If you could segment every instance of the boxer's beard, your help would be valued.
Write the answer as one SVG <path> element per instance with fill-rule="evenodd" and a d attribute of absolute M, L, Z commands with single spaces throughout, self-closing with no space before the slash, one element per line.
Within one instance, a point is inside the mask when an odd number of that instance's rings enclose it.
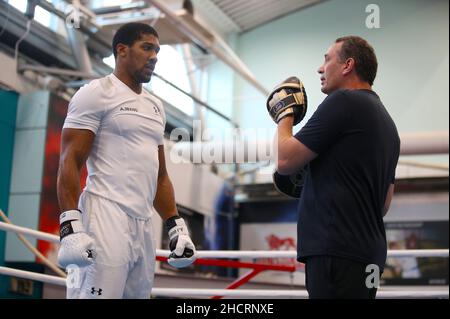
<path fill-rule="evenodd" d="M 151 79 L 151 72 L 150 74 L 146 72 L 146 68 L 142 68 L 142 69 L 135 72 L 134 73 L 134 78 L 137 83 L 148 83 Z"/>

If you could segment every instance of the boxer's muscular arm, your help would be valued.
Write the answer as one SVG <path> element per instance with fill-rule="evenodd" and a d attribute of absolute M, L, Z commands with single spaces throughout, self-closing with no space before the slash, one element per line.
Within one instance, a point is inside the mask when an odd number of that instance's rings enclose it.
<path fill-rule="evenodd" d="M 158 146 L 159 168 L 158 175 L 157 190 L 153 204 L 158 213 L 164 221 L 169 237 L 169 247 L 171 251 L 167 262 L 174 267 L 179 268 L 188 266 L 196 260 L 196 251 L 195 246 L 190 238 L 188 228 L 184 221 L 184 219 L 179 216 L 176 205 L 173 186 L 168 175 L 165 162 L 164 148 L 163 144 Z"/>
<path fill-rule="evenodd" d="M 81 170 L 86 161 L 91 150 L 95 135 L 92 131 L 84 129 L 76 129 L 66 128 L 62 130 L 61 145 L 61 150 L 57 181 L 57 192 L 58 200 L 61 211 L 65 211 L 73 209 L 77 209 L 80 192 L 80 178 Z"/>
<path fill-rule="evenodd" d="M 156 210 L 163 220 L 164 221 L 173 216 L 178 215 L 177 208 L 175 202 L 174 190 L 166 169 L 164 150 L 164 146 L 159 144 L 158 148 L 159 168 L 158 173 L 157 190 L 156 195 L 154 201 L 154 206 Z"/>
<path fill-rule="evenodd" d="M 80 172 L 90 152 L 95 136 L 95 134 L 89 130 L 81 129 L 75 129 L 65 128 L 62 132 L 61 152 L 57 183 L 57 192 L 60 208 L 63 213 L 60 216 L 60 231 L 61 245 L 59 250 L 57 259 L 60 266 L 64 267 L 73 264 L 83 267 L 92 264 L 95 257 L 95 248 L 94 241 L 90 236 L 86 234 L 82 222 L 82 214 L 76 210 L 78 206 L 78 200 L 80 193 Z"/>

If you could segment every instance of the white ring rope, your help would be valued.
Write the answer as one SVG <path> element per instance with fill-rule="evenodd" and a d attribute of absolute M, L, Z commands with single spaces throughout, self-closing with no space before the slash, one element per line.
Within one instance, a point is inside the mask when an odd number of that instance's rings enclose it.
<path fill-rule="evenodd" d="M 66 286 L 66 278 L 64 278 L 38 273 L 32 272 L 0 266 L 0 274 L 5 275 L 28 279 L 61 286 Z"/>
<path fill-rule="evenodd" d="M 293 250 L 283 251 L 248 251 L 240 250 L 236 251 L 220 250 L 215 251 L 198 251 L 198 257 L 201 258 L 297 258 L 297 252 Z M 412 257 L 412 256 L 419 257 L 449 257 L 449 249 L 417 249 L 415 250 L 388 250 L 388 257 L 403 257 L 407 256 Z M 163 252 L 167 252 L 168 257 L 168 250 Z"/>
<path fill-rule="evenodd" d="M 42 240 L 49 241 L 47 242 L 59 243 L 60 241 L 58 236 L 40 231 L 35 230 L 15 225 L 2 222 L 0 222 L 0 230 L 11 231 L 22 234 L 27 235 Z"/>
<path fill-rule="evenodd" d="M 50 260 L 39 251 L 29 240 L 25 238 L 22 234 L 16 233 L 17 238 L 37 257 L 56 274 L 64 278 L 66 277 L 66 273 L 59 268 L 60 267 Z M 5 213 L 0 209 L 0 217 L 4 222 L 8 224 L 12 224 L 11 220 L 7 217 Z"/>
<path fill-rule="evenodd" d="M 153 288 L 151 294 L 155 296 L 178 297 L 209 297 L 213 296 L 236 297 L 241 297 L 294 298 L 308 298 L 308 294 L 306 290 L 264 290 L 242 289 L 235 290 L 229 289 L 192 289 L 170 288 Z M 379 290 L 376 297 L 382 299 L 385 298 L 449 298 L 449 289 L 436 289 L 438 290 L 426 291 L 421 290 L 399 291 Z M 14 269 L 0 266 L 0 274 L 29 279 L 62 286 L 66 286 L 66 279 L 54 276 Z"/>
<path fill-rule="evenodd" d="M 296 251 L 292 250 L 286 251 L 247 251 L 239 250 L 235 251 L 229 250 L 218 250 L 214 251 L 197 251 L 198 255 L 198 258 L 296 258 Z M 449 257 L 449 249 L 418 249 L 412 250 L 390 250 L 386 253 L 388 257 Z M 0 223 L 0 229 L 29 235 L 38 239 L 45 240 L 50 242 L 59 243 L 59 237 L 55 235 L 18 226 L 1 222 Z M 156 249 L 156 256 L 168 257 L 170 253 L 168 250 Z"/>
<path fill-rule="evenodd" d="M 250 297 L 285 298 L 308 298 L 308 294 L 306 290 L 264 290 L 242 289 L 233 290 L 229 289 L 202 289 L 198 288 L 196 289 L 154 288 L 152 291 L 152 295 L 171 297 L 209 297 L 213 296 L 236 297 Z M 386 291 L 378 290 L 376 296 L 377 299 L 390 298 L 449 298 L 449 291 L 444 289 L 438 289 L 440 290 L 428 291 L 422 291 L 418 290 L 404 291 L 398 290 Z"/>

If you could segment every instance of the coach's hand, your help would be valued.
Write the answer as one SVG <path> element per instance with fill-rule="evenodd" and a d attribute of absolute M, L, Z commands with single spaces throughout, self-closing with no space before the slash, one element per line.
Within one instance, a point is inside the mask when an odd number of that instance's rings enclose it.
<path fill-rule="evenodd" d="M 293 76 L 288 78 L 272 90 L 267 99 L 266 105 L 269 113 L 273 120 L 277 123 L 283 118 L 287 116 L 294 116 L 294 125 L 298 124 L 305 116 L 307 109 L 307 99 L 306 92 L 303 85 L 299 79 Z"/>

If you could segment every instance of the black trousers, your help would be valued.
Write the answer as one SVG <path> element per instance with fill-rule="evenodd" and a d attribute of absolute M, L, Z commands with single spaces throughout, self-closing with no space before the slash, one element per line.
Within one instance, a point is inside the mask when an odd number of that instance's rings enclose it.
<path fill-rule="evenodd" d="M 306 259 L 306 287 L 310 299 L 375 299 L 377 288 L 368 288 L 366 285 L 366 279 L 369 273 L 366 273 L 366 264 L 339 257 L 331 256 L 311 256 Z"/>

